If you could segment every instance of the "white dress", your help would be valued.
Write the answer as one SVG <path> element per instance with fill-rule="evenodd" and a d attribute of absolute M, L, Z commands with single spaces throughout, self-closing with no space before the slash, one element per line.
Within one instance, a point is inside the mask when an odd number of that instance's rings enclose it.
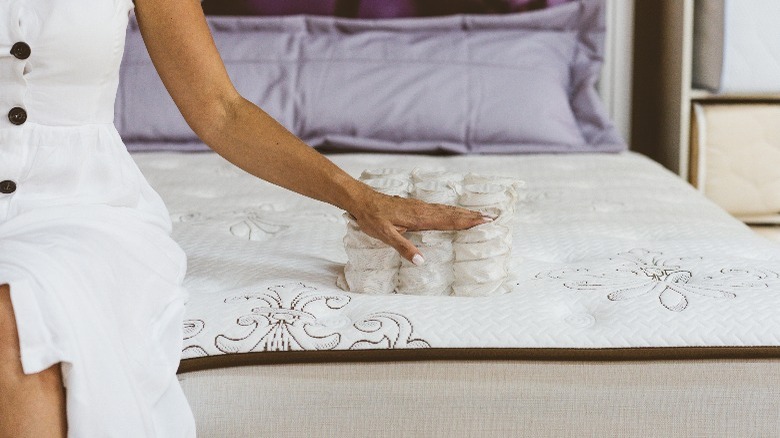
<path fill-rule="evenodd" d="M 165 206 L 146 181 L 127 152 L 113 125 L 113 107 L 131 0 L 0 0 L 0 284 L 9 284 L 19 335 L 24 373 L 37 373 L 61 361 L 66 390 L 69 437 L 153 437 L 194 436 L 194 420 L 175 374 L 180 359 L 185 293 L 181 286 L 186 267 L 185 255 L 169 235 L 171 226 Z"/>

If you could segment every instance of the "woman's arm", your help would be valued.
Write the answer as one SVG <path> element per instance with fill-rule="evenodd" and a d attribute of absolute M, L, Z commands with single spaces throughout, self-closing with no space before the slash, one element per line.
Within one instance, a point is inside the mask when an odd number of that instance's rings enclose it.
<path fill-rule="evenodd" d="M 215 46 L 198 0 L 136 0 L 136 14 L 141 32 L 152 60 L 164 84 L 189 125 L 206 144 L 226 159 L 253 175 L 306 196 L 332 204 L 347 211 L 355 217 L 364 232 L 387 243 L 410 261 L 420 252 L 400 233 L 406 230 L 444 229 L 464 229 L 486 222 L 480 213 L 453 207 L 427 204 L 418 201 L 381 195 L 348 175 L 319 153 L 301 141 L 258 107 L 241 97 L 233 86 Z"/>

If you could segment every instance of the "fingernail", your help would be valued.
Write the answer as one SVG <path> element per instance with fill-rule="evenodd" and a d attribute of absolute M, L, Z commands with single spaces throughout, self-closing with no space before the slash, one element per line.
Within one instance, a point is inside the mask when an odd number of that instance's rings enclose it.
<path fill-rule="evenodd" d="M 415 254 L 412 259 L 413 264 L 417 266 L 420 266 L 424 264 L 425 263 L 425 259 L 419 254 Z"/>
<path fill-rule="evenodd" d="M 489 223 L 494 221 L 494 218 L 491 217 L 486 215 L 482 215 L 483 223 Z"/>

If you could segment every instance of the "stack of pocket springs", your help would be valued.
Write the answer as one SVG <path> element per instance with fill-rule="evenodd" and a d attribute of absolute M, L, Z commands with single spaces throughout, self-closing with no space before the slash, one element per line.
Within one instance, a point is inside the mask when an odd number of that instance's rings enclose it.
<path fill-rule="evenodd" d="M 377 295 L 394 293 L 433 296 L 464 296 L 471 297 L 496 295 L 506 292 L 503 286 L 507 278 L 512 242 L 512 225 L 515 209 L 523 182 L 513 178 L 477 175 L 472 173 L 465 175 L 443 171 L 426 171 L 417 169 L 411 172 L 397 169 L 378 169 L 364 171 L 359 179 L 383 194 L 420 199 L 426 202 L 459 206 L 481 212 L 493 218 L 492 222 L 461 231 L 432 231 L 408 232 L 404 235 L 422 252 L 426 262 L 420 267 L 403 259 L 394 249 L 362 232 L 354 218 L 347 214 L 347 231 L 344 241 L 348 261 L 344 270 L 344 276 L 339 279 L 339 286 L 348 291 Z"/>

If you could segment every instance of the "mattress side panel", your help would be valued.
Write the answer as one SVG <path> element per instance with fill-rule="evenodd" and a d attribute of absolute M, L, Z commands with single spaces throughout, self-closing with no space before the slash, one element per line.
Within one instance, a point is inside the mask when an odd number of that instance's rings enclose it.
<path fill-rule="evenodd" d="M 579 436 L 678 437 L 701 436 L 776 436 L 780 430 L 780 391 L 780 362 L 755 360 L 721 360 L 606 363 L 568 362 L 472 362 L 452 361 L 411 363 L 294 365 L 249 367 L 189 373 L 179 377 L 197 419 L 199 432 L 204 436 L 256 437 L 259 424 L 267 436 L 286 437 L 430 436 L 434 437 Z"/>

